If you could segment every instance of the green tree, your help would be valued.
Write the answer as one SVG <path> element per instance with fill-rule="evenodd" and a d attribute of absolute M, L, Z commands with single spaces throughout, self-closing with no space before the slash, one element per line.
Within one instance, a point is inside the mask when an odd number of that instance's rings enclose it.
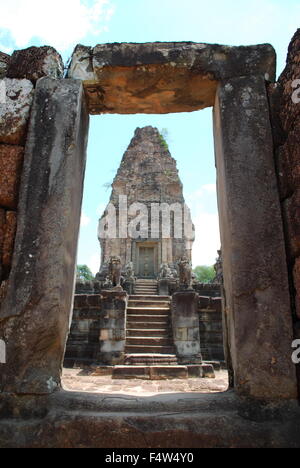
<path fill-rule="evenodd" d="M 90 281 L 94 279 L 94 277 L 90 269 L 87 265 L 77 265 L 77 278 L 81 279 L 79 280 Z"/>
<path fill-rule="evenodd" d="M 213 266 L 197 266 L 193 271 L 195 275 L 197 280 L 202 283 L 208 283 L 212 282 L 216 275 L 215 271 Z"/>

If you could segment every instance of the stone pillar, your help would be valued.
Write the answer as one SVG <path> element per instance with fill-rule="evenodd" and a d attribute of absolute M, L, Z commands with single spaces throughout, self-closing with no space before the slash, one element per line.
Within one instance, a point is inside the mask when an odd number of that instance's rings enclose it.
<path fill-rule="evenodd" d="M 200 351 L 200 339 L 199 322 L 198 307 L 199 295 L 193 291 L 176 292 L 172 297 L 171 309 L 172 317 L 172 324 L 174 343 L 179 364 L 197 364 L 202 362 Z"/>
<path fill-rule="evenodd" d="M 109 365 L 118 365 L 124 363 L 126 331 L 126 313 L 128 297 L 127 293 L 124 291 L 102 291 L 102 307 L 100 325 L 100 347 L 98 360 L 100 364 Z"/>
<path fill-rule="evenodd" d="M 169 281 L 167 278 L 163 278 L 158 280 L 158 294 L 161 296 L 169 296 Z"/>
<path fill-rule="evenodd" d="M 274 167 L 273 146 L 268 103 L 264 78 L 260 76 L 250 76 L 231 79 L 219 84 L 214 111 L 214 130 L 216 154 L 218 197 L 224 273 L 225 313 L 226 334 L 233 367 L 235 389 L 241 395 L 261 400 L 293 399 L 297 397 L 295 367 L 291 360 L 292 324 L 284 239 L 277 184 Z"/>
<path fill-rule="evenodd" d="M 0 392 L 8 392 L 21 394 L 39 394 L 52 393 L 60 387 L 60 377 L 72 307 L 78 233 L 79 229 L 89 121 L 81 82 L 72 79 L 60 80 L 42 78 L 37 83 L 29 127 L 25 154 L 18 209 L 18 223 L 12 269 L 7 294 L 0 309 L 0 337 L 6 344 L 6 364 L 1 365 L 0 376 Z"/>

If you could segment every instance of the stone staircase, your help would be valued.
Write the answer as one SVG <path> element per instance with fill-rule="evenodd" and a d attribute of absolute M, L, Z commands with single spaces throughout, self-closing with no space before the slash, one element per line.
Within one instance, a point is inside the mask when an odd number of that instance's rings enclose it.
<path fill-rule="evenodd" d="M 145 279 L 138 279 L 136 280 L 135 289 L 135 294 L 138 295 L 143 295 L 152 296 L 157 295 L 157 280 Z"/>
<path fill-rule="evenodd" d="M 154 295 L 154 285 L 150 294 L 138 294 L 130 296 L 127 309 L 125 360 L 126 365 L 135 365 L 139 366 L 148 365 L 176 365 L 177 363 L 173 341 L 170 319 L 170 297 Z M 147 289 L 149 288 L 147 283 Z"/>

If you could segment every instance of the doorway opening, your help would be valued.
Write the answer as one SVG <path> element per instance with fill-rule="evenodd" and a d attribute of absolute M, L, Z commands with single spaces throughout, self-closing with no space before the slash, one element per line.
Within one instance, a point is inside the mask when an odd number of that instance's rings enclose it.
<path fill-rule="evenodd" d="M 185 201 L 191 207 L 191 215 L 195 228 L 194 254 L 192 253 L 193 270 L 197 271 L 197 267 L 202 267 L 214 273 L 209 277 L 194 277 L 194 287 L 199 295 L 198 306 L 198 325 L 200 334 L 201 352 L 206 363 L 213 364 L 214 369 L 209 366 L 206 374 L 208 378 L 199 383 L 196 374 L 186 381 L 174 380 L 168 381 L 168 375 L 160 391 L 167 387 L 176 391 L 225 391 L 228 386 L 228 381 L 223 346 L 221 299 L 220 284 L 216 284 L 216 273 L 214 267 L 220 245 L 216 193 L 213 134 L 211 108 L 197 112 L 162 115 L 137 115 L 131 116 L 105 115 L 92 118 L 90 134 L 82 213 L 82 221 L 79 240 L 78 264 L 87 264 L 94 276 L 100 271 L 103 258 L 97 237 L 97 222 L 105 210 L 109 199 L 109 192 L 118 171 L 118 166 L 123 167 L 121 159 L 137 127 L 154 126 L 163 134 L 167 150 L 176 161 Z M 113 391 L 119 379 L 111 380 L 111 376 L 91 375 L 110 372 L 100 365 L 99 352 L 101 332 L 99 323 L 93 315 L 95 311 L 91 310 L 88 318 L 87 301 L 81 311 L 75 295 L 75 309 L 66 351 L 64 378 L 63 382 L 67 389 L 79 390 L 83 388 L 101 392 L 108 388 Z M 159 276 L 162 264 L 161 242 L 153 241 L 150 234 L 148 239 L 132 239 L 131 257 L 134 273 L 137 280 L 156 281 Z M 151 331 L 144 328 L 141 333 L 141 323 L 127 331 L 126 342 L 136 344 L 139 337 L 141 345 L 149 343 L 152 338 L 161 342 L 165 335 L 169 339 L 171 330 L 163 330 L 162 326 L 155 324 L 151 328 L 161 327 L 154 332 L 160 336 L 151 336 Z M 95 292 L 89 280 L 86 285 L 81 283 L 77 292 L 78 297 Z M 146 288 L 143 294 L 152 294 L 153 285 L 145 284 L 137 287 L 136 294 L 141 294 L 142 288 Z M 176 291 L 176 284 L 173 288 L 163 295 L 171 297 Z M 171 230 L 174 235 L 174 213 L 171 213 Z M 133 373 L 132 386 L 136 386 L 137 373 Z M 175 365 L 175 355 L 172 362 L 170 356 L 167 364 Z M 104 159 L 106 171 L 104 174 L 102 163 Z M 128 380 L 124 388 L 130 391 Z M 129 302 L 129 308 L 138 304 Z M 101 151 L 97 143 L 101 139 Z M 214 370 L 216 379 L 211 379 Z M 132 363 L 129 355 L 127 362 Z M 155 309 L 159 305 L 156 299 Z M 120 141 L 115 137 L 120 134 Z M 173 182 L 172 191 L 176 190 Z M 145 381 L 150 377 L 146 374 Z M 162 166 L 161 171 L 167 170 Z M 146 354 L 141 352 L 133 354 Z"/>

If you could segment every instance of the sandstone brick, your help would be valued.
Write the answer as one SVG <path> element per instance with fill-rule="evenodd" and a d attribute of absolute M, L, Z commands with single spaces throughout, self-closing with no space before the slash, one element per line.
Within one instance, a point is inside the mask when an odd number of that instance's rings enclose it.
<path fill-rule="evenodd" d="M 19 184 L 22 168 L 24 151 L 23 147 L 18 146 L 0 145 L 0 206 L 10 209 L 16 209 L 18 201 L 18 196 Z"/>
<path fill-rule="evenodd" d="M 15 51 L 12 56 L 10 64 L 6 75 L 11 78 L 25 78 L 34 82 L 36 82 L 40 77 L 48 76 L 57 79 L 62 78 L 64 69 L 62 59 L 59 53 L 54 48 L 47 46 L 41 47 L 30 47 L 26 49 Z"/>
<path fill-rule="evenodd" d="M 16 212 L 8 211 L 6 214 L 5 226 L 4 235 L 3 245 L 2 260 L 3 267 L 7 270 L 9 270 L 11 266 L 12 257 L 13 253 L 15 236 L 16 232 L 17 222 L 17 217 Z"/>
<path fill-rule="evenodd" d="M 6 75 L 7 71 L 11 58 L 10 56 L 2 52 L 0 52 L 0 79 L 4 78 Z"/>
<path fill-rule="evenodd" d="M 33 99 L 33 86 L 31 82 L 27 80 L 21 80 L 4 78 L 5 94 L 6 96 L 5 103 L 0 103 L 0 143 L 19 145 L 24 143 L 25 141 L 26 132 L 29 115 Z"/>

